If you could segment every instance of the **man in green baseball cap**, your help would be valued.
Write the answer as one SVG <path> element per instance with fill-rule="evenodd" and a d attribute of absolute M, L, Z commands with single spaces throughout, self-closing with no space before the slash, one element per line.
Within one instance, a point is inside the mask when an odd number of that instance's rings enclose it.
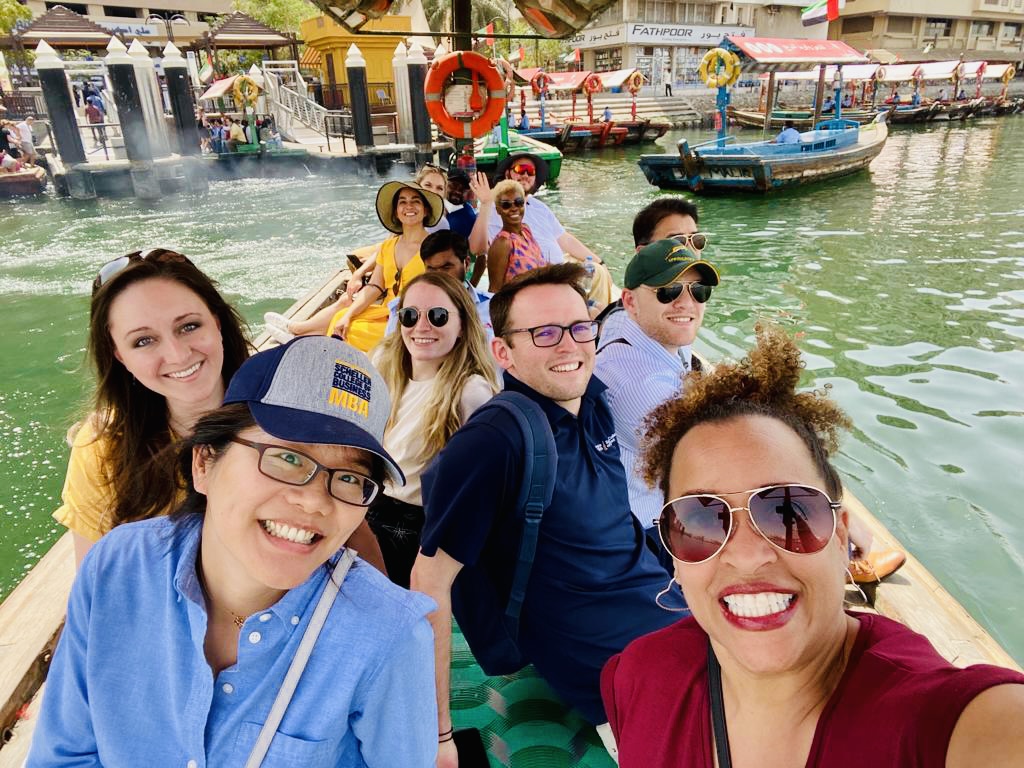
<path fill-rule="evenodd" d="M 644 420 L 655 407 L 678 394 L 685 374 L 700 366 L 690 351 L 702 322 L 706 303 L 719 280 L 718 270 L 698 252 L 687 247 L 690 238 L 685 234 L 679 239 L 662 239 L 640 247 L 626 267 L 622 297 L 623 307 L 609 333 L 601 335 L 594 374 L 605 384 L 627 479 L 627 487 L 631 509 L 647 533 L 648 544 L 671 573 L 671 561 L 659 543 L 654 521 L 660 513 L 663 501 L 660 491 L 649 489 L 638 471 L 639 444 Z"/>

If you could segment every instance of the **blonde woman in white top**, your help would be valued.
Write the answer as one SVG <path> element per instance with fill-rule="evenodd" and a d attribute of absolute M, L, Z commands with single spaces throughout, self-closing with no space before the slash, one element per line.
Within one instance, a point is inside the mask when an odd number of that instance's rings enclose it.
<path fill-rule="evenodd" d="M 499 389 L 492 359 L 486 344 L 484 330 L 466 288 L 445 273 L 428 272 L 411 280 L 402 294 L 398 312 L 399 329 L 382 342 L 374 362 L 387 384 L 392 400 L 391 416 L 384 437 L 384 447 L 401 467 L 407 481 L 403 488 L 389 484 L 367 516 L 380 544 L 389 576 L 394 583 L 408 587 L 411 568 L 417 553 L 424 519 L 420 481 L 422 473 L 458 428 Z"/>

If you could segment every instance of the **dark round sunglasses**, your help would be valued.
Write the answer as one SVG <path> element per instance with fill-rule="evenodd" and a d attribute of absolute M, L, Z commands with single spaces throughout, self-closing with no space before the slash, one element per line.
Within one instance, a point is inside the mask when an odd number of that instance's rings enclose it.
<path fill-rule="evenodd" d="M 518 197 L 511 200 L 502 200 L 497 203 L 502 210 L 508 210 L 514 207 L 517 208 L 522 208 L 525 204 L 524 198 Z"/>
<path fill-rule="evenodd" d="M 695 282 L 676 282 L 655 289 L 656 297 L 661 304 L 671 304 L 679 298 L 684 290 L 687 290 L 695 302 L 703 304 L 707 302 L 712 293 L 713 286 L 694 281 Z"/>
<path fill-rule="evenodd" d="M 136 251 L 111 260 L 102 265 L 93 282 L 93 294 L 133 262 L 144 261 L 149 261 L 157 263 L 174 262 L 193 264 L 190 260 L 182 254 L 171 250 L 159 248 L 142 251 Z"/>
<path fill-rule="evenodd" d="M 751 490 L 745 507 L 731 507 L 727 501 L 716 495 L 698 494 L 680 497 L 665 504 L 657 524 L 662 543 L 673 558 L 683 563 L 696 564 L 710 560 L 723 550 L 736 526 L 736 512 L 747 511 L 754 530 L 774 547 L 795 554 L 811 554 L 823 551 L 836 530 L 837 513 L 841 506 L 820 489 L 798 484 L 783 484 Z"/>
<path fill-rule="evenodd" d="M 426 317 L 431 326 L 438 328 L 445 326 L 449 320 L 449 310 L 443 307 L 434 307 L 426 310 Z M 421 313 L 416 307 L 405 307 L 397 312 L 399 323 L 406 328 L 414 328 L 418 321 Z"/>

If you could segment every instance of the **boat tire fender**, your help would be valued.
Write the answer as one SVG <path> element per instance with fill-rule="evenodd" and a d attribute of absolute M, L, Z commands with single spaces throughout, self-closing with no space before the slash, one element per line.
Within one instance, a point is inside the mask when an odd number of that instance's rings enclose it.
<path fill-rule="evenodd" d="M 431 118 L 441 131 L 452 138 L 462 139 L 477 138 L 486 134 L 500 119 L 506 103 L 506 88 L 504 80 L 498 69 L 490 60 L 479 54 L 471 51 L 456 51 L 433 62 L 428 71 L 424 87 L 426 107 Z M 482 110 L 469 113 L 470 117 L 455 116 L 448 111 L 444 99 L 445 91 L 456 83 L 450 82 L 454 73 L 459 69 L 468 70 L 472 75 L 481 77 L 488 96 Z"/>
<path fill-rule="evenodd" d="M 255 81 L 247 75 L 241 75 L 236 78 L 233 84 L 232 93 L 234 99 L 236 103 L 244 108 L 255 108 L 259 92 L 259 87 Z"/>
<path fill-rule="evenodd" d="M 596 74 L 591 74 L 583 81 L 582 86 L 584 91 L 589 94 L 593 94 L 603 89 L 603 83 L 600 77 Z"/>
<path fill-rule="evenodd" d="M 626 79 L 626 85 L 631 94 L 637 94 L 642 88 L 644 81 L 643 75 L 637 69 Z"/>
<path fill-rule="evenodd" d="M 548 94 L 551 82 L 550 77 L 543 71 L 536 74 L 531 81 L 531 86 L 535 97 Z"/>

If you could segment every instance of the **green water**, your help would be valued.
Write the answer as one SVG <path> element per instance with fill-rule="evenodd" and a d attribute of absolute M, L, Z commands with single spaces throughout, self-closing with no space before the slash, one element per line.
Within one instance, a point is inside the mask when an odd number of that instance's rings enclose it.
<path fill-rule="evenodd" d="M 713 357 L 743 354 L 758 318 L 775 320 L 797 333 L 808 361 L 809 383 L 828 384 L 857 424 L 838 460 L 854 491 L 1019 661 L 1024 662 L 1024 519 L 1024 246 L 1024 117 L 1009 117 L 953 126 L 895 130 L 869 173 L 776 197 L 700 200 L 702 228 L 712 233 L 723 282 L 708 308 L 700 346 Z M 90 377 L 83 361 L 89 284 L 99 263 L 133 249 L 163 245 L 184 251 L 218 280 L 250 320 L 284 306 L 339 265 L 344 254 L 383 235 L 372 208 L 376 179 L 300 179 L 214 183 L 207 198 L 146 205 L 132 200 L 79 203 L 63 200 L 0 202 L 0 513 L 0 594 L 10 590 L 61 532 L 48 515 L 57 506 L 66 460 L 64 430 L 84 408 Z M 632 214 L 661 193 L 645 183 L 633 150 L 607 150 L 598 156 L 566 159 L 559 186 L 544 197 L 566 225 L 620 271 L 631 249 Z"/>

